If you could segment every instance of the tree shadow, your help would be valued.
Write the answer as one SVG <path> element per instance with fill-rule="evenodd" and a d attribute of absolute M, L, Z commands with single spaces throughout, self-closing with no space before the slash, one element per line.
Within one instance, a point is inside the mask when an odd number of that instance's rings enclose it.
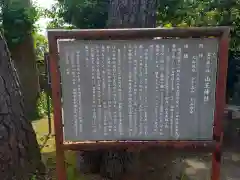
<path fill-rule="evenodd" d="M 156 148 L 140 152 L 138 164 L 132 165 L 136 168 L 134 172 L 137 174 L 137 180 L 160 180 L 158 179 L 165 180 L 209 180 L 211 176 L 211 164 L 212 158 L 211 153 L 191 152 L 175 150 L 164 150 Z M 240 179 L 240 151 L 234 151 L 225 149 L 223 153 L 222 161 L 221 174 L 221 180 L 226 180 L 230 179 L 235 180 Z M 68 176 L 68 180 L 92 180 L 90 179 L 100 180 L 102 179 L 99 175 L 95 174 L 81 174 L 78 169 L 76 157 L 76 152 L 70 151 L 66 151 L 65 155 L 66 163 L 66 169 Z M 43 158 L 43 162 L 46 164 L 48 172 L 51 177 L 50 179 L 55 180 L 56 178 L 56 173 L 55 169 L 56 165 L 56 155 L 55 151 L 53 152 L 42 153 Z M 133 175 L 129 174 L 124 178 L 127 180 Z M 135 180 L 132 177 L 131 180 Z"/>
<path fill-rule="evenodd" d="M 42 159 L 46 167 L 47 171 L 47 172 L 49 179 L 53 180 L 57 180 L 56 167 L 56 152 L 54 151 L 52 152 L 42 153 Z M 79 179 L 79 174 L 77 171 L 76 165 L 74 161 L 76 159 L 73 153 L 71 152 L 66 152 L 65 155 L 65 164 L 67 175 L 67 179 L 72 180 L 81 180 L 83 179 Z"/>
<path fill-rule="evenodd" d="M 102 180 L 102 179 L 99 175 L 95 174 L 86 174 L 80 173 L 77 167 L 76 154 L 76 152 L 74 151 L 66 151 L 65 154 L 65 166 L 68 180 Z M 42 153 L 42 159 L 45 165 L 47 170 L 48 178 L 51 180 L 57 180 L 56 167 L 56 152 L 54 151 L 52 152 Z"/>
<path fill-rule="evenodd" d="M 39 145 L 40 150 L 41 150 L 48 145 L 47 144 L 47 143 L 49 139 L 53 137 L 53 135 L 51 134 L 46 134 L 48 135 L 43 135 L 40 139 L 42 143 L 40 144 Z"/>
<path fill-rule="evenodd" d="M 136 164 L 131 164 L 133 172 L 137 174 L 137 180 L 160 180 L 209 180 L 211 176 L 211 165 L 212 157 L 211 152 L 191 152 L 184 150 L 169 149 L 159 148 L 152 148 L 139 152 L 137 156 L 138 160 Z M 221 180 L 235 180 L 240 179 L 240 149 L 239 145 L 240 137 L 237 130 L 240 126 L 240 121 L 226 121 L 232 125 L 228 126 L 225 126 L 225 132 L 223 152 L 221 172 Z M 81 174 L 79 171 L 77 159 L 77 153 L 73 151 L 66 151 L 65 155 L 66 163 L 66 169 L 68 176 L 68 180 L 90 180 L 92 179 L 99 180 L 103 179 L 98 175 L 94 174 Z M 56 154 L 54 148 L 54 151 L 42 153 L 43 160 L 47 167 L 49 175 L 51 180 L 56 180 Z M 52 143 L 48 142 L 54 140 L 50 135 L 44 136 L 44 140 L 41 146 L 41 149 Z M 124 180 L 134 180 L 134 178 L 130 178 L 132 175 L 127 174 Z"/>
<path fill-rule="evenodd" d="M 190 180 L 209 180 L 211 176 L 212 161 L 212 157 L 211 154 L 199 154 L 199 153 L 192 156 L 187 156 L 183 162 L 184 163 L 183 168 L 184 166 L 183 171 Z M 239 151 L 237 152 L 230 150 L 225 149 L 222 155 L 221 170 L 221 180 L 230 180 L 228 179 L 235 180 L 240 179 L 240 174 L 239 170 L 240 166 L 240 153 Z"/>

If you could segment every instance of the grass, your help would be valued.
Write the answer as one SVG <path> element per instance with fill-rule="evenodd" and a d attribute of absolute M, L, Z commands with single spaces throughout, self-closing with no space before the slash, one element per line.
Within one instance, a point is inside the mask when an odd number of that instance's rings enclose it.
<path fill-rule="evenodd" d="M 37 120 L 32 122 L 34 129 L 35 130 L 38 142 L 41 149 L 42 157 L 42 159 L 47 168 L 49 172 L 50 179 L 52 180 L 56 180 L 56 173 L 55 169 L 56 165 L 56 155 L 55 144 L 55 140 L 53 135 L 48 136 L 48 122 L 47 118 L 42 118 L 44 119 Z M 76 153 L 72 151 L 67 151 L 66 153 L 65 151 L 65 156 L 67 167 L 67 174 L 68 180 L 88 180 L 80 176 L 76 168 Z M 54 132 L 54 129 L 52 129 L 52 132 Z M 53 124 L 52 122 L 52 126 L 53 128 Z"/>

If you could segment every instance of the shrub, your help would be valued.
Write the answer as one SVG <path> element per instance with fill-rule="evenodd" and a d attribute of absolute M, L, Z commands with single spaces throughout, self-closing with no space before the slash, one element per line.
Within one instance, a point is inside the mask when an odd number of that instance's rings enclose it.
<path fill-rule="evenodd" d="M 41 93 L 40 91 L 39 97 L 37 101 L 37 116 L 39 117 L 43 117 L 47 115 L 48 111 L 48 101 L 47 103 L 48 99 L 47 101 L 48 96 L 47 98 L 47 93 L 43 91 Z M 54 112 L 53 111 L 52 101 L 51 97 L 49 97 L 50 113 Z"/>

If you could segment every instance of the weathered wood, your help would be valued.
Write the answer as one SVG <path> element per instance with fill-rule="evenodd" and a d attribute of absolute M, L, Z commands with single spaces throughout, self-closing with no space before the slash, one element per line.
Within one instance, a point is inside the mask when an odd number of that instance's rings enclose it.
<path fill-rule="evenodd" d="M 29 180 L 35 174 L 37 177 L 37 179 L 43 179 L 44 167 L 43 163 L 41 161 L 41 156 L 40 151 L 33 128 L 30 122 L 25 118 L 25 114 L 23 104 L 23 97 L 21 91 L 19 80 L 8 50 L 5 41 L 0 34 L 0 176 L 2 180 Z"/>
<path fill-rule="evenodd" d="M 179 27 L 169 28 L 126 28 L 120 29 L 122 28 L 110 29 L 74 29 L 70 30 L 62 29 L 53 29 L 48 30 L 49 35 L 54 35 L 54 37 L 64 39 L 95 39 L 93 40 L 100 39 L 117 39 L 121 40 L 124 38 L 130 39 L 143 38 L 148 38 L 150 39 L 154 37 L 165 37 L 163 38 L 172 37 L 179 37 L 183 38 L 192 37 L 218 37 L 224 34 L 225 33 L 229 33 L 230 29 L 229 27 L 220 26 L 218 27 L 195 27 L 183 28 Z"/>

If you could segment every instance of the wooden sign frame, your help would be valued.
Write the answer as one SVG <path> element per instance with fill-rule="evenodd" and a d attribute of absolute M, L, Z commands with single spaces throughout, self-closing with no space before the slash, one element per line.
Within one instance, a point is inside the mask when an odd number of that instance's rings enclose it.
<path fill-rule="evenodd" d="M 52 94 L 54 113 L 55 140 L 56 142 L 56 162 L 57 180 L 67 180 L 65 165 L 64 150 L 74 150 L 78 151 L 83 150 L 92 150 L 114 148 L 126 148 L 124 149 L 133 148 L 145 148 L 151 146 L 158 146 L 180 148 L 189 148 L 199 150 L 199 149 L 210 150 L 213 152 L 212 165 L 212 180 L 220 180 L 221 149 L 221 146 L 223 137 L 222 126 L 222 122 L 224 113 L 226 84 L 227 76 L 228 56 L 228 52 L 230 28 L 226 27 L 200 27 L 196 28 L 149 28 L 117 29 L 91 29 L 57 30 L 53 29 L 48 31 L 49 49 L 50 66 Z M 215 96 L 216 96 L 215 103 L 215 109 L 213 129 L 213 141 L 124 141 L 80 142 L 74 143 L 68 142 L 64 142 L 63 137 L 62 106 L 61 108 L 61 89 L 60 74 L 58 64 L 58 48 L 57 41 L 60 39 L 64 39 L 101 40 L 107 40 L 152 39 L 157 37 L 168 38 L 191 38 L 214 37 L 219 38 L 218 65 L 217 80 Z"/>

